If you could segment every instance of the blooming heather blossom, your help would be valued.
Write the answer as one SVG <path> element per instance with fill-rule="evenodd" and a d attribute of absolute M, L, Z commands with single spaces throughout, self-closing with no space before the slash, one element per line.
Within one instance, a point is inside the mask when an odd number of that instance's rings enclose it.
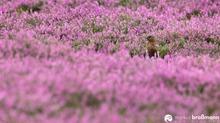
<path fill-rule="evenodd" d="M 175 116 L 215 116 L 220 114 L 219 93 L 220 81 L 220 3 L 216 0 L 172 0 L 168 1 L 162 0 L 153 1 L 133 0 L 9 0 L 0 0 L 0 123 L 81 123 L 153 123 L 164 122 L 164 116 L 168 114 Z M 157 41 L 159 55 L 163 58 L 142 58 L 147 48 L 145 38 L 152 34 Z"/>

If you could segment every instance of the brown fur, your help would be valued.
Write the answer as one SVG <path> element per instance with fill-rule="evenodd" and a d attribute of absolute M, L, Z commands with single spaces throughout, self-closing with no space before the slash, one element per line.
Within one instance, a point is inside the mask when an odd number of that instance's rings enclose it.
<path fill-rule="evenodd" d="M 188 13 L 187 12 L 186 17 L 189 21 L 191 19 L 191 15 L 192 14 Z"/>
<path fill-rule="evenodd" d="M 155 44 L 155 40 L 153 36 L 149 36 L 147 37 L 148 43 L 147 48 L 148 54 L 150 58 L 152 57 L 156 57 L 154 56 L 158 57 L 156 48 Z"/>

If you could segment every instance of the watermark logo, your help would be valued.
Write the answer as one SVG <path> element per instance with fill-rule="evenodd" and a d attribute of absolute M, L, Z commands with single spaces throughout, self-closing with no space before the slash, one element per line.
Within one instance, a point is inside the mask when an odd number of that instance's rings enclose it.
<path fill-rule="evenodd" d="M 192 115 L 192 120 L 219 120 L 220 118 L 219 116 L 206 116 L 203 114 L 200 116 L 196 116 Z"/>
<path fill-rule="evenodd" d="M 171 122 L 173 120 L 172 115 L 168 114 L 167 115 L 166 114 L 164 118 L 165 122 Z"/>
<path fill-rule="evenodd" d="M 205 121 L 214 123 L 220 120 L 220 116 L 207 116 L 203 114 L 202 115 L 198 115 L 198 116 L 193 115 L 189 116 L 191 115 L 185 116 L 186 115 L 180 116 L 173 116 L 169 114 L 168 114 L 164 116 L 164 119 L 166 123 L 171 122 L 175 120 L 175 121 L 180 122 L 180 121 L 183 122 L 201 122 L 203 120 Z"/>

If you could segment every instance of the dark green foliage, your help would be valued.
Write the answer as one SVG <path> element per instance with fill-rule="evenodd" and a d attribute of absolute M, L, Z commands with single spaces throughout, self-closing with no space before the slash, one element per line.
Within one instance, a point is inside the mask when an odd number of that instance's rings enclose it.
<path fill-rule="evenodd" d="M 75 49 L 81 49 L 81 47 L 82 43 L 80 42 L 77 43 L 76 42 L 74 46 L 77 48 Z"/>
<path fill-rule="evenodd" d="M 98 52 L 100 48 L 101 49 L 103 46 L 103 44 L 99 42 L 94 42 L 95 46 L 95 51 Z"/>
<path fill-rule="evenodd" d="M 87 27 L 84 26 L 80 29 L 84 32 L 87 32 Z"/>
<path fill-rule="evenodd" d="M 214 15 L 218 13 L 218 11 L 213 10 L 208 12 L 209 17 L 213 17 Z"/>
<path fill-rule="evenodd" d="M 30 11 L 31 7 L 29 5 L 23 4 L 22 5 L 21 4 L 19 8 L 24 11 Z"/>
<path fill-rule="evenodd" d="M 205 40 L 209 43 L 210 41 L 211 43 L 211 38 L 206 38 Z"/>
<path fill-rule="evenodd" d="M 35 27 L 37 26 L 37 25 L 34 19 L 30 19 L 26 21 L 26 24 L 31 25 Z"/>
<path fill-rule="evenodd" d="M 99 108 L 101 104 L 101 100 L 97 99 L 97 97 L 93 95 L 89 95 L 86 102 L 86 105 L 93 108 Z"/>
<path fill-rule="evenodd" d="M 101 104 L 101 100 L 97 99 L 97 97 L 95 95 L 89 94 L 86 96 L 86 93 L 72 93 L 69 97 L 69 99 L 68 99 L 63 107 L 64 108 L 72 108 L 74 109 L 82 107 L 82 103 L 83 99 L 85 96 L 87 97 L 86 100 L 86 106 L 93 108 L 98 108 Z"/>
<path fill-rule="evenodd" d="M 39 7 L 43 6 L 44 2 L 42 1 L 40 1 L 40 2 L 32 7 L 32 11 L 34 12 L 38 12 L 42 9 Z"/>
<path fill-rule="evenodd" d="M 143 104 L 138 107 L 138 111 L 145 111 L 143 110 L 147 109 L 147 105 Z"/>
<path fill-rule="evenodd" d="M 92 31 L 94 32 L 92 33 L 102 32 L 103 31 L 105 27 L 103 26 L 94 26 Z"/>
<path fill-rule="evenodd" d="M 193 10 L 192 14 L 196 16 L 198 16 L 200 14 L 200 10 L 194 9 L 196 10 Z"/>
<path fill-rule="evenodd" d="M 128 34 L 128 29 L 127 26 L 124 30 L 124 34 Z"/>
<path fill-rule="evenodd" d="M 138 25 L 142 22 L 138 19 L 139 20 L 135 20 L 135 24 Z"/>
<path fill-rule="evenodd" d="M 135 20 L 135 22 L 136 23 L 132 24 L 132 28 L 133 27 L 140 25 L 141 21 L 139 19 Z"/>
<path fill-rule="evenodd" d="M 34 109 L 36 110 L 30 111 L 23 111 L 26 112 L 27 115 L 33 116 L 43 113 L 43 108 L 39 107 L 39 108 Z"/>
<path fill-rule="evenodd" d="M 69 4 L 69 5 L 71 8 L 75 8 L 75 7 L 77 4 L 75 0 L 74 2 Z"/>
<path fill-rule="evenodd" d="M 98 0 L 98 4 L 101 5 L 105 5 L 105 2 L 101 1 L 103 0 Z"/>
<path fill-rule="evenodd" d="M 145 0 L 140 0 L 139 4 L 142 5 L 143 5 Z"/>
<path fill-rule="evenodd" d="M 0 24 L 0 28 L 1 30 L 4 26 L 5 25 Z"/>
<path fill-rule="evenodd" d="M 87 46 L 91 43 L 89 42 L 91 41 L 87 40 L 83 43 Z"/>
<path fill-rule="evenodd" d="M 81 107 L 81 103 L 83 95 L 82 93 L 74 93 L 72 94 L 71 94 L 69 98 L 65 104 L 64 107 L 69 108 L 75 108 L 73 109 Z"/>
<path fill-rule="evenodd" d="M 116 53 L 116 49 L 114 48 L 110 50 L 110 54 L 112 54 Z"/>
<path fill-rule="evenodd" d="M 127 43 L 126 47 L 129 51 L 129 53 L 132 59 L 134 56 L 135 55 L 139 55 L 140 56 L 144 55 L 144 50 L 146 49 L 144 45 L 134 47 L 130 47 Z"/>
<path fill-rule="evenodd" d="M 199 88 L 199 93 L 202 94 L 204 93 L 204 88 L 206 87 L 202 86 L 200 87 Z"/>
<path fill-rule="evenodd" d="M 159 45 L 163 47 L 164 46 L 167 44 L 164 42 L 160 42 L 160 44 Z"/>
<path fill-rule="evenodd" d="M 43 0 L 42 2 L 41 0 L 40 2 L 32 6 L 25 4 L 21 4 L 18 8 L 17 6 L 16 11 L 20 14 L 23 12 L 21 11 L 29 12 L 30 13 L 32 9 L 32 12 L 38 12 L 42 9 L 41 8 L 44 4 Z"/>
<path fill-rule="evenodd" d="M 207 43 L 211 43 L 210 42 L 214 44 L 215 42 L 215 40 L 211 38 L 207 38 L 205 39 Z"/>
<path fill-rule="evenodd" d="M 187 90 L 185 90 L 185 94 L 188 95 L 190 94 L 190 92 L 187 88 Z"/>
<path fill-rule="evenodd" d="M 214 112 L 216 108 L 212 107 L 208 107 L 206 108 L 208 116 L 211 116 Z"/>
<path fill-rule="evenodd" d="M 179 35 L 175 33 L 174 32 L 173 37 L 177 39 L 178 37 L 179 39 Z"/>
<path fill-rule="evenodd" d="M 131 57 L 132 59 L 135 54 L 134 50 L 130 50 L 130 52 L 129 52 Z"/>
<path fill-rule="evenodd" d="M 183 48 L 185 43 L 184 39 L 182 37 L 179 42 L 178 48 L 179 46 L 179 48 Z"/>
<path fill-rule="evenodd" d="M 82 46 L 82 42 L 78 41 L 72 41 L 71 44 L 72 48 L 77 49 L 75 50 L 80 50 Z"/>
<path fill-rule="evenodd" d="M 41 113 L 43 113 L 43 109 L 42 108 L 38 108 L 37 107 L 36 112 Z"/>
<path fill-rule="evenodd" d="M 127 0 L 120 0 L 117 4 L 116 2 L 116 6 L 126 6 L 127 4 Z"/>
<path fill-rule="evenodd" d="M 81 28 L 83 32 L 87 32 L 88 29 L 91 28 L 93 33 L 103 32 L 102 31 L 106 28 L 103 26 L 96 26 L 94 22 L 94 20 L 90 25 L 88 22 L 84 22 L 84 26 Z"/>
<path fill-rule="evenodd" d="M 132 18 L 125 16 L 121 16 L 122 21 L 123 20 L 127 20 L 125 21 L 129 22 L 133 19 Z"/>
<path fill-rule="evenodd" d="M 121 115 L 124 115 L 126 113 L 127 109 L 124 107 L 118 109 L 118 113 Z"/>
<path fill-rule="evenodd" d="M 167 45 L 165 45 L 162 43 L 163 44 L 159 46 L 158 49 L 160 57 L 163 58 L 169 53 L 169 49 Z"/>

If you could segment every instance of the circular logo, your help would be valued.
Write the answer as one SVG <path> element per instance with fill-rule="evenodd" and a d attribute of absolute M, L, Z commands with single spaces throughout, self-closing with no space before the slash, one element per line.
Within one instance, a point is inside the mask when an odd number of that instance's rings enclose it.
<path fill-rule="evenodd" d="M 166 114 L 164 118 L 165 122 L 171 122 L 173 120 L 172 115 L 168 114 L 167 115 Z"/>

